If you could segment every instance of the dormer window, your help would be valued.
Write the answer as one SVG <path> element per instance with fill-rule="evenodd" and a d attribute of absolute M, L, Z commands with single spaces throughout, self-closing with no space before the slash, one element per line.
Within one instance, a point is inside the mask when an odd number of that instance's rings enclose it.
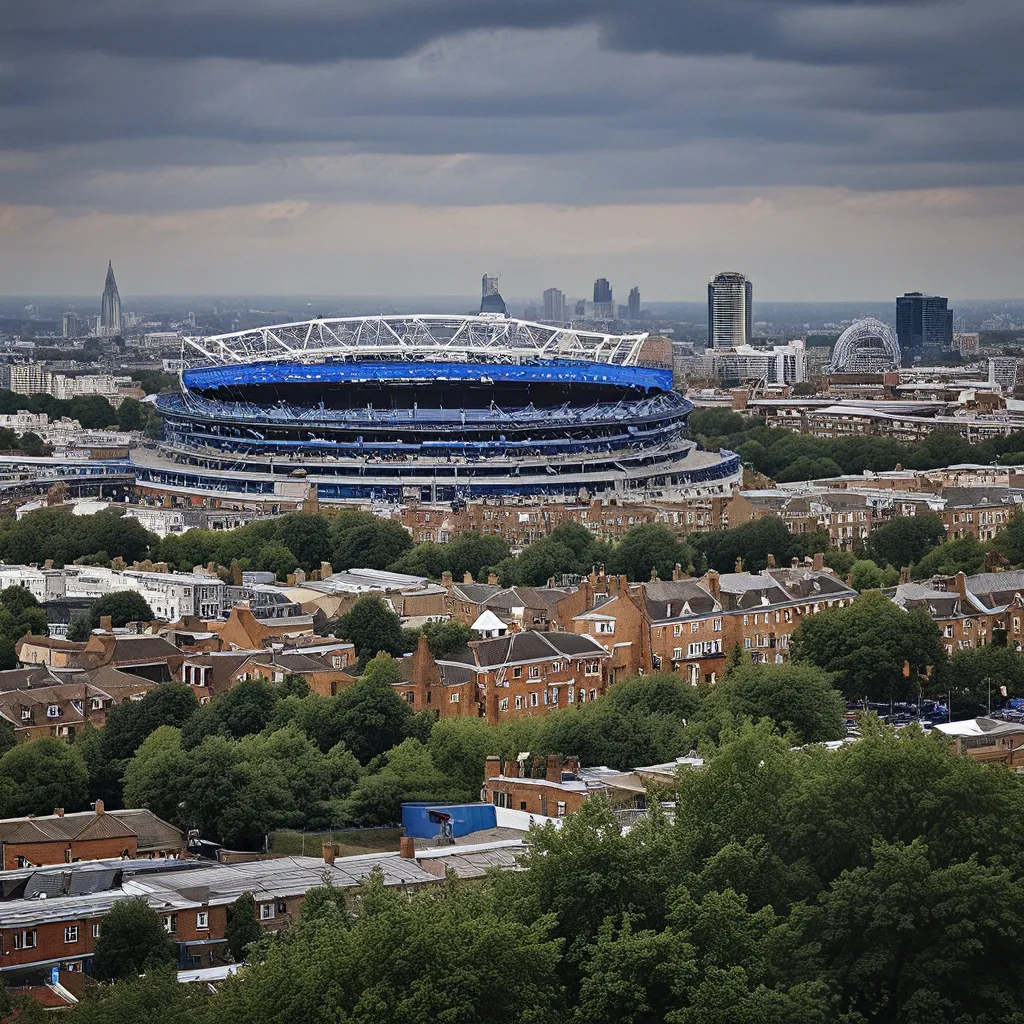
<path fill-rule="evenodd" d="M 62 711 L 59 705 L 52 704 L 47 707 L 47 718 L 56 718 L 61 716 Z"/>

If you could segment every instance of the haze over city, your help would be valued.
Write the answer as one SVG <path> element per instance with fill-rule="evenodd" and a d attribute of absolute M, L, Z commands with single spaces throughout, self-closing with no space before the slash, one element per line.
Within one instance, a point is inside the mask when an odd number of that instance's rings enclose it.
<path fill-rule="evenodd" d="M 1016 45 L 1024 32 L 1024 9 L 1015 0 L 861 3 L 737 0 L 726 3 L 481 2 L 253 3 L 242 8 L 219 0 L 166 5 L 105 0 L 85 7 L 63 0 L 46 5 L 6 5 L 0 18 L 4 81 L 0 117 L 0 294 L 93 295 L 99 267 L 114 259 L 127 294 L 468 295 L 483 271 L 500 272 L 507 294 L 530 296 L 555 283 L 569 294 L 586 295 L 595 276 L 642 286 L 645 301 L 699 301 L 711 273 L 733 266 L 757 281 L 760 298 L 776 300 L 882 300 L 912 287 L 963 298 L 1018 297 L 1024 214 L 1022 72 Z"/>

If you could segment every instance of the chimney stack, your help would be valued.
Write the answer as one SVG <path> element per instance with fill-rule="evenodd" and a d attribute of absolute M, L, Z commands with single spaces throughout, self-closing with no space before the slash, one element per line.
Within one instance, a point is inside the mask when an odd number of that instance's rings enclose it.
<path fill-rule="evenodd" d="M 322 848 L 323 852 L 323 857 L 325 864 L 330 865 L 334 864 L 339 851 L 338 845 L 331 843 L 324 843 Z"/>
<path fill-rule="evenodd" d="M 545 771 L 545 778 L 547 782 L 561 783 L 562 761 L 560 756 L 556 754 L 548 754 L 546 758 Z"/>
<path fill-rule="evenodd" d="M 446 569 L 442 574 L 441 579 L 441 585 L 450 590 L 453 585 L 453 580 L 452 573 Z"/>
<path fill-rule="evenodd" d="M 743 562 L 742 557 L 737 557 L 734 568 L 735 573 L 739 574 L 743 572 Z"/>
<path fill-rule="evenodd" d="M 813 554 L 812 569 L 815 571 L 820 572 L 824 570 L 824 552 L 817 552 Z"/>
<path fill-rule="evenodd" d="M 506 778 L 520 778 L 520 765 L 518 760 L 512 759 L 505 762 L 503 774 Z"/>
<path fill-rule="evenodd" d="M 320 566 L 320 578 L 321 580 L 325 579 L 333 574 L 333 567 L 331 563 L 325 561 L 321 561 Z"/>
<path fill-rule="evenodd" d="M 911 583 L 911 567 L 903 567 L 900 571 L 900 583 Z"/>
<path fill-rule="evenodd" d="M 100 629 L 108 632 L 112 630 L 112 616 L 101 616 L 99 622 Z"/>
<path fill-rule="evenodd" d="M 400 857 L 404 859 L 415 859 L 415 839 L 411 836 L 402 836 L 400 839 Z"/>
<path fill-rule="evenodd" d="M 776 560 L 774 554 L 768 552 L 767 557 L 767 564 L 768 568 L 776 568 Z"/>
<path fill-rule="evenodd" d="M 474 580 L 471 572 L 467 570 L 464 574 L 463 580 L 463 584 L 473 584 Z"/>
<path fill-rule="evenodd" d="M 493 586 L 498 584 L 498 578 L 496 574 L 492 570 L 488 575 L 488 584 Z"/>
<path fill-rule="evenodd" d="M 673 581 L 680 581 L 683 577 L 683 573 L 682 568 L 680 563 L 675 563 L 673 570 L 672 577 Z"/>
<path fill-rule="evenodd" d="M 721 592 L 720 591 L 720 577 L 717 571 L 712 569 L 708 571 L 706 578 L 706 585 L 709 592 L 716 602 L 720 601 Z"/>
<path fill-rule="evenodd" d="M 62 807 L 58 807 L 53 809 L 53 815 L 57 817 L 63 817 L 65 813 L 65 809 Z"/>
<path fill-rule="evenodd" d="M 955 577 L 955 585 L 956 591 L 960 598 L 965 601 L 967 600 L 966 574 L 962 571 L 958 571 Z"/>
<path fill-rule="evenodd" d="M 485 762 L 485 779 L 489 780 L 498 776 L 501 774 L 501 763 L 500 758 L 496 755 L 488 755 Z"/>
<path fill-rule="evenodd" d="M 103 799 L 96 799 L 94 807 L 96 816 L 102 816 L 105 810 L 104 803 Z"/>

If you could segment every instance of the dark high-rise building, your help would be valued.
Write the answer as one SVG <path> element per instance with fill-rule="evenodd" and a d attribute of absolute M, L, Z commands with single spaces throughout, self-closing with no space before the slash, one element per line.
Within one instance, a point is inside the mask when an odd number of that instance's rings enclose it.
<path fill-rule="evenodd" d="M 753 335 L 752 304 L 753 285 L 744 275 L 734 272 L 724 272 L 717 275 L 708 286 L 708 348 L 719 350 L 731 350 L 745 344 L 750 344 Z"/>
<path fill-rule="evenodd" d="M 634 286 L 629 292 L 627 308 L 627 316 L 629 320 L 636 320 L 640 319 L 640 294 L 638 286 Z"/>
<path fill-rule="evenodd" d="M 909 292 L 896 299 L 897 336 L 904 360 L 911 360 L 916 356 L 950 351 L 953 343 L 953 312 L 948 309 L 948 298 L 938 296 L 928 296 L 918 292 Z"/>
<path fill-rule="evenodd" d="M 566 296 L 559 288 L 549 288 L 543 292 L 543 314 L 545 320 L 562 321 L 566 319 Z"/>
<path fill-rule="evenodd" d="M 594 282 L 593 297 L 594 304 L 610 304 L 612 301 L 612 288 L 608 280 L 604 278 L 599 278 Z"/>
<path fill-rule="evenodd" d="M 112 266 L 112 261 L 108 261 L 108 269 L 101 301 L 101 308 L 100 327 L 101 333 L 108 335 L 118 335 L 121 330 L 121 304 Z"/>
<path fill-rule="evenodd" d="M 507 315 L 507 309 L 503 299 L 498 289 L 498 277 L 484 274 L 482 278 L 482 297 L 480 309 L 480 313 L 496 313 L 502 315 Z"/>

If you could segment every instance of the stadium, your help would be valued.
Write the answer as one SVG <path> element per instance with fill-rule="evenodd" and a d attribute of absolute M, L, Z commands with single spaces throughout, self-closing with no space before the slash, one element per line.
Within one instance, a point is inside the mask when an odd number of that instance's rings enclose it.
<path fill-rule="evenodd" d="M 199 494 L 272 494 L 281 478 L 307 478 L 323 502 L 444 502 L 501 496 L 577 498 L 583 490 L 590 496 L 666 498 L 727 493 L 740 476 L 739 458 L 732 453 L 705 453 L 684 437 L 691 404 L 673 389 L 671 370 L 644 360 L 649 336 L 591 333 L 486 314 L 475 316 L 386 316 L 313 320 L 183 341 L 181 394 L 160 396 L 156 404 L 165 421 L 165 439 L 156 453 L 136 464 L 139 482 Z"/>

